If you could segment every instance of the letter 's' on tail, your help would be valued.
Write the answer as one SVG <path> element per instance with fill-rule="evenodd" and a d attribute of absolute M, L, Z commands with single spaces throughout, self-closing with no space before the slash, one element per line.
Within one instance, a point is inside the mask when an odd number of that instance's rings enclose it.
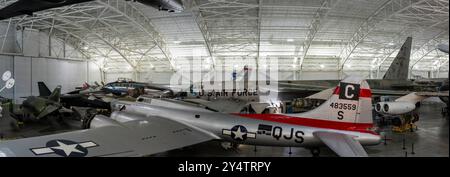
<path fill-rule="evenodd" d="M 373 126 L 372 113 L 372 96 L 370 88 L 366 80 L 356 76 L 348 76 L 340 82 L 338 86 L 334 89 L 333 94 L 328 100 L 317 108 L 308 112 L 302 113 L 301 116 L 315 119 L 319 119 L 331 121 L 350 123 L 362 124 L 367 125 L 367 129 L 368 128 Z"/>

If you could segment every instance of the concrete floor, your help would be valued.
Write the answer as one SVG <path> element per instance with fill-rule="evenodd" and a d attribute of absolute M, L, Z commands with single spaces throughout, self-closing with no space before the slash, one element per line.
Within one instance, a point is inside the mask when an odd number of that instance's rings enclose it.
<path fill-rule="evenodd" d="M 386 127 L 382 128 L 388 140 L 386 145 L 382 143 L 378 145 L 365 147 L 370 157 L 405 157 L 405 151 L 408 157 L 449 157 L 449 126 L 448 117 L 441 116 L 441 110 L 444 105 L 443 103 L 427 104 L 423 104 L 419 111 L 420 119 L 417 124 L 418 130 L 414 132 L 398 133 L 392 132 L 390 127 Z M 223 149 L 218 141 L 212 141 L 199 144 L 192 146 L 153 155 L 151 156 L 190 156 L 209 157 L 213 156 L 218 157 L 229 157 L 227 156 L 237 157 L 308 157 L 312 156 L 309 150 L 302 148 L 277 147 L 257 146 L 255 152 L 255 146 L 244 145 L 240 145 L 238 150 L 227 150 Z M 5 116 L 0 119 L 0 132 L 4 138 L 9 139 L 22 138 L 43 135 L 67 130 L 47 130 L 49 128 L 38 124 L 26 127 L 18 132 L 13 131 L 9 125 L 11 118 Z M 325 147 L 321 149 L 320 156 L 331 157 L 337 156 L 329 149 Z M 69 130 L 74 130 L 79 129 L 79 122 L 69 122 Z M 414 154 L 412 154 L 412 144 L 414 143 Z M 405 149 L 403 149 L 403 139 L 405 139 Z"/>

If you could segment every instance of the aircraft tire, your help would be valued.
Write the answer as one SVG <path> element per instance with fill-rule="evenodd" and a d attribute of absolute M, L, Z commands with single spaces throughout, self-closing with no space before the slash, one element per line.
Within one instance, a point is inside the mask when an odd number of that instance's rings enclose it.
<path fill-rule="evenodd" d="M 313 156 L 314 157 L 319 157 L 320 151 L 320 149 L 316 147 L 317 148 L 312 148 L 310 149 L 311 153 Z"/>

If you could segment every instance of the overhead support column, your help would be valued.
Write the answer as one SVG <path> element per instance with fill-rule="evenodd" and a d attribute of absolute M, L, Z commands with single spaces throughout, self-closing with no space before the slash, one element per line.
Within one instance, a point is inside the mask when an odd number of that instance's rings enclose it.
<path fill-rule="evenodd" d="M 303 68 L 303 64 L 304 60 L 306 57 L 311 44 L 316 34 L 320 28 L 323 20 L 328 16 L 329 12 L 329 10 L 333 8 L 337 5 L 339 0 L 334 1 L 330 0 L 324 0 L 320 7 L 319 8 L 314 15 L 311 24 L 309 25 L 307 34 L 305 39 L 303 43 L 300 44 L 302 49 L 302 54 L 301 56 L 294 59 L 294 65 L 297 65 L 299 69 L 299 78 L 301 77 L 301 73 Z M 298 51 L 296 51 L 296 56 L 298 56 Z M 295 73 L 294 71 L 294 75 L 295 77 Z"/>
<path fill-rule="evenodd" d="M 203 39 L 207 50 L 208 55 L 210 58 L 213 70 L 214 69 L 215 69 L 216 62 L 213 54 L 214 52 L 213 44 L 211 44 L 212 37 L 211 36 L 210 32 L 208 31 L 208 27 L 198 6 L 194 0 L 186 1 L 188 0 L 183 0 L 183 4 L 186 4 L 190 2 L 189 6 L 191 7 L 191 11 L 194 19 L 199 29 L 202 34 Z"/>
<path fill-rule="evenodd" d="M 121 0 L 97 0 L 95 1 L 127 18 L 129 20 L 148 35 L 154 42 L 168 61 L 169 61 L 171 69 L 174 70 L 175 68 L 175 62 L 168 48 L 165 40 L 160 33 L 156 29 L 149 19 L 138 9 L 134 6 L 133 2 L 129 2 Z M 118 6 L 120 2 L 122 6 Z"/>
<path fill-rule="evenodd" d="M 436 46 L 440 44 L 442 42 L 437 40 L 437 39 L 441 34 L 445 34 L 442 32 L 441 32 L 433 38 L 423 45 L 411 55 L 411 60 L 413 63 L 409 68 L 409 72 L 410 78 L 412 75 L 412 70 L 413 70 L 415 65 L 419 62 L 430 53 L 437 50 Z"/>
<path fill-rule="evenodd" d="M 58 28 L 58 31 L 63 32 L 67 35 L 72 37 L 79 41 L 78 42 L 71 44 L 76 47 L 75 50 L 79 50 L 77 51 L 81 53 L 80 54 L 84 56 L 88 59 L 91 59 L 91 56 L 85 53 L 85 51 L 80 50 L 80 43 L 83 43 L 87 45 L 91 48 L 97 51 L 99 54 L 104 55 L 95 45 L 93 45 L 89 42 L 84 39 L 85 38 L 78 35 L 68 31 L 62 28 Z M 66 36 L 66 40 L 65 38 L 64 42 L 68 42 L 68 38 Z"/>
<path fill-rule="evenodd" d="M 386 46 L 382 48 L 383 53 L 381 56 L 377 56 L 372 62 L 376 64 L 377 70 L 377 78 L 378 76 L 379 71 L 380 72 L 382 65 L 395 51 L 397 51 L 405 41 L 406 37 L 409 36 L 413 37 L 413 43 L 414 41 L 414 36 L 416 36 L 416 34 L 428 33 L 430 29 L 431 29 L 437 25 L 445 23 L 449 23 L 447 19 L 446 21 L 438 22 L 434 24 L 422 29 L 419 31 L 409 31 L 413 29 L 413 28 L 409 26 L 405 26 L 403 30 L 397 33 L 396 37 L 394 37 L 393 44 L 394 42 L 395 46 L 391 46 L 387 45 Z M 439 33 L 433 37 L 432 36 L 431 40 L 436 38 L 443 34 L 443 33 L 448 31 L 444 30 Z M 425 44 L 427 43 L 426 41 Z"/>
<path fill-rule="evenodd" d="M 61 16 L 55 12 L 54 18 L 58 20 L 66 22 L 71 24 L 88 32 L 93 35 L 99 39 L 114 50 L 116 52 L 133 68 L 134 71 L 136 67 L 136 66 L 126 57 L 124 53 L 119 50 L 116 46 L 110 43 L 109 41 L 102 37 L 103 36 L 82 25 L 77 22 L 69 20 Z"/>
<path fill-rule="evenodd" d="M 4 48 L 5 48 L 6 41 L 8 41 L 8 37 L 11 38 L 9 33 L 11 33 L 10 27 L 11 28 L 12 26 L 10 25 L 14 25 L 11 23 L 13 23 L 11 17 L 8 21 L 8 25 L 6 26 L 6 30 L 5 30 L 3 35 L 0 36 L 0 38 L 4 38 L 2 40 L 1 49 L 0 47 L 0 52 L 4 52 Z M 7 53 L 11 53 L 13 52 L 9 50 L 8 52 L 7 50 Z"/>
<path fill-rule="evenodd" d="M 256 90 L 259 90 L 259 70 L 260 54 L 261 36 L 261 29 L 262 11 L 262 1 L 264 0 L 259 0 L 258 3 L 258 19 L 257 26 L 257 51 L 255 60 L 256 64 Z"/>
<path fill-rule="evenodd" d="M 444 66 L 448 64 L 449 60 L 448 56 L 446 57 L 448 58 L 438 64 L 437 69 L 437 77 L 439 77 L 442 66 Z"/>
<path fill-rule="evenodd" d="M 215 1 L 185 0 L 183 4 L 191 9 L 195 20 L 203 36 L 205 42 L 206 48 L 209 53 L 211 59 L 215 61 L 211 62 L 217 65 L 216 57 L 229 57 L 235 60 L 253 58 L 257 57 L 258 37 L 258 16 L 259 0 L 246 2 L 228 1 Z M 242 28 L 235 28 L 235 26 L 242 26 Z M 214 27 L 214 31 L 210 29 Z"/>

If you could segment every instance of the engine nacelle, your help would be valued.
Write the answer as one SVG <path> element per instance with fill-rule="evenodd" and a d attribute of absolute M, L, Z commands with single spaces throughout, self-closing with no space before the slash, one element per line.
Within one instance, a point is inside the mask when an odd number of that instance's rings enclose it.
<path fill-rule="evenodd" d="M 96 116 L 89 120 L 86 120 L 89 122 L 83 123 L 88 126 L 84 127 L 85 129 L 90 128 L 97 128 L 107 126 L 120 126 L 117 121 L 114 120 L 106 116 L 102 115 L 96 115 Z"/>
<path fill-rule="evenodd" d="M 385 114 L 395 115 L 399 115 L 407 113 L 413 111 L 416 107 L 417 106 L 413 103 L 407 102 L 380 102 L 376 104 L 375 109 L 377 112 Z"/>
<path fill-rule="evenodd" d="M 114 120 L 121 123 L 128 122 L 130 121 L 141 120 L 145 119 L 145 115 L 140 114 L 136 113 L 121 111 L 116 111 L 112 113 L 110 117 Z"/>

